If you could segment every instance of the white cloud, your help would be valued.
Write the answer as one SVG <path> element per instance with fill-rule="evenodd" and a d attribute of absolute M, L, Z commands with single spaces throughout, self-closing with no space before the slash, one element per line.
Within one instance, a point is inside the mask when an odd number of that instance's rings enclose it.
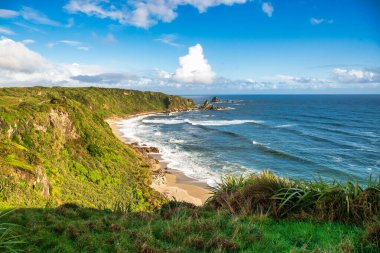
<path fill-rule="evenodd" d="M 91 48 L 90 47 L 83 45 L 83 43 L 79 41 L 69 40 L 59 40 L 61 41 L 51 42 L 46 45 L 48 48 L 52 48 L 56 46 L 58 44 L 62 44 L 78 49 L 78 50 L 87 51 Z"/>
<path fill-rule="evenodd" d="M 319 25 L 323 23 L 333 24 L 331 23 L 335 22 L 331 19 L 327 20 L 323 18 L 317 18 L 313 17 L 311 18 L 310 19 L 310 23 L 313 25 Z"/>
<path fill-rule="evenodd" d="M 262 11 L 268 15 L 268 17 L 272 17 L 274 10 L 273 5 L 269 2 L 264 2 L 262 5 Z"/>
<path fill-rule="evenodd" d="M 212 70 L 210 65 L 208 63 L 207 59 L 205 59 L 202 46 L 199 43 L 194 46 L 188 48 L 188 54 L 179 58 L 179 68 L 175 71 L 174 79 L 180 82 L 191 83 L 203 83 L 208 84 L 213 83 L 216 75 Z"/>
<path fill-rule="evenodd" d="M 155 40 L 160 42 L 171 46 L 178 47 L 182 46 L 182 45 L 175 42 L 178 38 L 178 36 L 174 34 L 165 34 L 163 35 L 159 38 L 155 39 Z"/>
<path fill-rule="evenodd" d="M 71 0 L 64 8 L 70 13 L 84 13 L 89 16 L 93 16 L 104 19 L 107 18 L 117 21 L 122 24 L 128 24 L 139 27 L 147 28 L 160 22 L 171 22 L 176 18 L 178 14 L 176 11 L 179 6 L 188 5 L 192 6 L 198 9 L 199 12 L 206 12 L 208 8 L 220 5 L 225 5 L 242 4 L 248 2 L 248 0 L 155 0 L 133 1 L 128 1 L 128 4 L 117 6 L 113 3 L 107 5 L 108 1 L 90 0 Z"/>
<path fill-rule="evenodd" d="M 88 86 L 117 87 L 159 91 L 171 93 L 216 93 L 267 92 L 283 92 L 287 93 L 312 92 L 316 93 L 333 91 L 337 92 L 352 91 L 363 92 L 361 91 L 379 92 L 380 86 L 380 68 L 366 69 L 350 69 L 338 68 L 332 69 L 334 76 L 327 79 L 316 77 L 300 77 L 288 75 L 278 75 L 262 78 L 258 80 L 252 79 L 239 80 L 220 77 L 216 77 L 207 61 L 204 57 L 202 48 L 199 44 L 189 48 L 189 52 L 186 56 L 180 57 L 180 66 L 175 73 L 159 69 L 131 74 L 127 71 L 119 72 L 110 71 L 99 66 L 89 65 L 83 65 L 76 63 L 68 64 L 56 63 L 46 59 L 38 53 L 30 49 L 22 42 L 17 42 L 8 38 L 0 37 L 0 86 L 32 86 L 37 85 Z M 198 85 L 201 83 L 211 83 L 214 85 Z"/>
<path fill-rule="evenodd" d="M 35 43 L 35 41 L 31 39 L 26 39 L 21 42 L 24 44 L 31 44 Z"/>
<path fill-rule="evenodd" d="M 0 18 L 13 18 L 19 16 L 19 12 L 11 10 L 5 9 L 0 9 Z"/>
<path fill-rule="evenodd" d="M 62 40 L 57 42 L 72 46 L 77 46 L 81 45 L 81 42 L 77 41 L 69 40 Z"/>
<path fill-rule="evenodd" d="M 15 33 L 11 30 L 8 28 L 1 26 L 0 27 L 0 32 L 1 34 L 10 35 L 14 35 Z"/>
<path fill-rule="evenodd" d="M 364 83 L 375 82 L 375 81 L 379 82 L 379 76 L 377 73 L 370 71 L 365 70 L 353 69 L 349 70 L 340 68 L 335 68 L 334 71 L 335 76 L 337 80 L 341 82 L 352 83 Z"/>
<path fill-rule="evenodd" d="M 39 24 L 54 26 L 59 26 L 61 25 L 57 22 L 50 19 L 44 14 L 32 8 L 24 6 L 21 10 L 20 13 L 22 17 L 26 20 Z"/>
<path fill-rule="evenodd" d="M 8 38 L 2 37 L 0 40 L 0 84 L 8 86 L 54 85 L 79 85 L 79 82 L 71 79 L 72 76 L 83 75 L 95 75 L 104 71 L 100 66 L 90 66 L 75 64 L 60 64 L 49 61 L 36 52 L 32 51 L 23 43 L 14 41 Z"/>
<path fill-rule="evenodd" d="M 33 72 L 40 69 L 44 69 L 47 65 L 47 61 L 37 53 L 28 49 L 23 43 L 17 42 L 7 38 L 2 37 L 0 41 L 0 68 L 13 71 L 26 72 Z"/>

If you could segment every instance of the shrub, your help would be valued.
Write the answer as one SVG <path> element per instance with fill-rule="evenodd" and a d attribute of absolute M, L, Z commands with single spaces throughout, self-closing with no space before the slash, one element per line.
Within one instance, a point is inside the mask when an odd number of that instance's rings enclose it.
<path fill-rule="evenodd" d="M 327 182 L 320 178 L 311 182 L 290 180 L 277 176 L 267 170 L 261 173 L 252 175 L 246 178 L 239 178 L 227 177 L 214 189 L 213 194 L 208 203 L 211 208 L 223 208 L 228 210 L 233 213 L 244 214 L 254 214 L 259 215 L 266 214 L 275 218 L 314 218 L 318 220 L 333 221 L 338 221 L 346 223 L 360 223 L 380 216 L 380 184 L 378 180 L 369 179 L 366 188 L 362 187 L 358 182 L 350 182 L 342 183 L 337 181 Z"/>

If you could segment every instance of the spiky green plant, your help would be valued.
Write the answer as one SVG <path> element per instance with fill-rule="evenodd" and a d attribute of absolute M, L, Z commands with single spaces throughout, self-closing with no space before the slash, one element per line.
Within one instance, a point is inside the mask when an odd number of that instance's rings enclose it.
<path fill-rule="evenodd" d="M 236 191 L 244 187 L 248 181 L 249 178 L 246 178 L 242 176 L 231 175 L 227 175 L 221 179 L 221 181 L 217 186 L 213 187 L 211 187 L 211 190 L 213 194 L 227 193 L 231 193 Z"/>
<path fill-rule="evenodd" d="M 19 234 L 15 233 L 14 228 L 19 225 L 3 222 L 1 223 L 0 224 L 0 252 L 21 252 L 19 245 L 24 243 Z M 0 212 L 0 220 L 1 220 L 13 210 L 9 210 L 11 211 Z"/>
<path fill-rule="evenodd" d="M 277 218 L 291 217 L 296 218 L 313 218 L 318 220 L 337 221 L 348 223 L 359 223 L 370 220 L 374 217 L 380 216 L 380 185 L 378 180 L 370 177 L 366 186 L 362 186 L 358 181 L 352 181 L 342 182 L 335 180 L 329 182 L 319 178 L 312 181 L 296 180 L 291 180 L 277 176 L 268 170 L 245 178 L 239 177 L 227 177 L 222 180 L 221 184 L 216 187 L 209 202 L 210 206 L 216 208 L 224 208 L 233 213 L 246 214 L 253 214 L 260 215 L 265 214 Z"/>

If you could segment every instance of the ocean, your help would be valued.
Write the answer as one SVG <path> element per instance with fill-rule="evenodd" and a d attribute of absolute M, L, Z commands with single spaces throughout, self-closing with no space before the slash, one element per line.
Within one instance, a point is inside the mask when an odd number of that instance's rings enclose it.
<path fill-rule="evenodd" d="M 319 177 L 328 180 L 336 180 L 354 179 L 364 183 L 369 175 L 378 176 L 380 172 L 380 95 L 227 95 L 218 97 L 224 102 L 215 105 L 228 107 L 228 110 L 214 111 L 196 111 L 166 114 L 145 115 L 120 122 L 121 131 L 129 142 L 138 142 L 159 148 L 170 168 L 179 170 L 189 177 L 205 182 L 212 186 L 219 182 L 222 176 L 231 174 L 244 175 L 269 169 L 281 176 L 303 179 L 315 179 Z M 212 96 L 187 96 L 199 104 Z"/>

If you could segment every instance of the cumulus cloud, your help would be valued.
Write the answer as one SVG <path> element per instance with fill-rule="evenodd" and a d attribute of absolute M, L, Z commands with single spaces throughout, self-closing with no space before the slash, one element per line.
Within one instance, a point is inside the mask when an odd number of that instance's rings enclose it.
<path fill-rule="evenodd" d="M 0 68 L 3 69 L 24 72 L 32 72 L 36 70 L 44 68 L 48 62 L 35 52 L 30 50 L 22 43 L 13 41 L 13 40 L 3 37 L 0 41 Z"/>
<path fill-rule="evenodd" d="M 10 86 L 16 85 L 23 86 L 50 84 L 48 85 L 80 84 L 71 79 L 72 76 L 82 75 L 86 74 L 91 75 L 97 74 L 101 72 L 102 68 L 95 66 L 90 66 L 80 65 L 75 63 L 71 64 L 60 64 L 54 63 L 46 59 L 36 52 L 29 49 L 24 43 L 15 41 L 8 38 L 2 37 L 0 40 L 0 84 Z"/>
<path fill-rule="evenodd" d="M 19 12 L 12 10 L 4 9 L 0 9 L 0 18 L 13 18 L 19 16 Z"/>
<path fill-rule="evenodd" d="M 115 2 L 107 5 L 108 1 L 90 0 L 70 0 L 68 4 L 64 8 L 70 13 L 83 13 L 89 16 L 93 16 L 104 19 L 107 18 L 117 21 L 122 24 L 128 24 L 139 27 L 147 28 L 160 22 L 171 22 L 178 16 L 177 9 L 179 6 L 188 5 L 195 7 L 201 13 L 206 12 L 208 8 L 220 5 L 225 5 L 242 4 L 248 2 L 248 0 L 155 0 L 133 1 L 128 1 L 128 4 L 116 6 Z"/>
<path fill-rule="evenodd" d="M 272 6 L 271 2 L 264 2 L 262 5 L 262 11 L 268 15 L 268 17 L 272 17 L 274 11 L 273 4 Z"/>
<path fill-rule="evenodd" d="M 204 56 L 202 47 L 199 43 L 194 46 L 188 48 L 188 54 L 179 58 L 179 67 L 176 71 L 174 75 L 174 79 L 181 82 L 188 83 L 203 83 L 208 84 L 213 83 L 216 75 L 212 70 L 207 60 Z"/>
<path fill-rule="evenodd" d="M 340 68 L 335 68 L 334 71 L 335 77 L 338 81 L 342 82 L 353 83 L 363 83 L 380 82 L 379 73 L 376 73 L 372 71 L 356 69 L 351 69 L 351 70 Z"/>
<path fill-rule="evenodd" d="M 0 27 L 0 32 L 1 34 L 10 35 L 14 35 L 15 33 L 11 30 L 8 28 L 1 26 Z"/>

